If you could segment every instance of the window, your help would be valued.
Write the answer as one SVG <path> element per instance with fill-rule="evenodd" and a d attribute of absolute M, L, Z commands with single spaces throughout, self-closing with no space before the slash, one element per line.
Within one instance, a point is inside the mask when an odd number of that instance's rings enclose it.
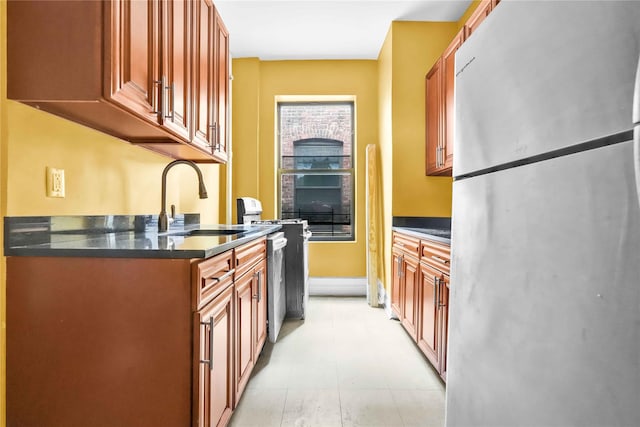
<path fill-rule="evenodd" d="M 354 106 L 353 102 L 342 102 L 286 103 L 278 103 L 279 159 L 279 182 L 280 218 L 284 219 L 297 218 L 306 219 L 313 234 L 312 240 L 321 241 L 354 240 L 354 218 L 353 193 L 354 184 L 353 163 L 354 127 L 353 129 Z"/>

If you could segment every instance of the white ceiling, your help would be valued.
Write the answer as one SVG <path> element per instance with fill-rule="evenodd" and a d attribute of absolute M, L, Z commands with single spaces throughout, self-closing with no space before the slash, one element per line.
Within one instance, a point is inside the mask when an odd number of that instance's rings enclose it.
<path fill-rule="evenodd" d="M 298 0 L 290 1 L 268 0 L 257 1 L 247 0 L 216 0 L 215 4 L 230 34 L 231 54 L 233 58 L 248 57 L 258 57 L 264 60 L 336 59 L 377 59 L 381 47 L 392 21 L 458 21 L 472 0 L 431 0 L 415 1 L 393 0 Z"/>

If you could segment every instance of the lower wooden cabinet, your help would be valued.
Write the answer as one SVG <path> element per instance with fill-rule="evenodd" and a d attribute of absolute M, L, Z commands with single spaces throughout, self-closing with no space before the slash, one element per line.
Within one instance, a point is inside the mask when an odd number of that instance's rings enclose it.
<path fill-rule="evenodd" d="M 266 340 L 267 332 L 267 298 L 266 275 L 266 258 L 262 254 L 262 246 L 267 244 L 263 238 L 261 242 L 246 245 L 237 250 L 238 255 L 250 253 L 250 257 L 239 257 L 245 260 L 244 263 L 236 258 L 236 270 L 240 269 L 243 273 L 235 282 L 236 332 L 235 361 L 235 377 L 234 381 L 236 393 L 235 404 L 239 402 L 241 395 L 247 384 L 254 366 Z"/>
<path fill-rule="evenodd" d="M 435 367 L 439 367 L 440 359 L 439 355 L 440 349 L 440 343 L 438 331 L 439 313 L 438 293 L 440 285 L 439 280 L 442 275 L 424 263 L 420 263 L 421 285 L 420 310 L 421 316 L 417 343 L 419 347 Z"/>
<path fill-rule="evenodd" d="M 393 261 L 392 268 L 393 279 L 391 293 L 392 310 L 397 314 L 403 326 L 443 379 L 446 380 L 446 356 L 448 321 L 449 271 L 450 250 L 447 245 L 426 239 L 422 240 L 394 231 Z M 419 258 L 415 257 L 417 246 L 419 250 Z"/>
<path fill-rule="evenodd" d="M 420 311 L 420 320 L 418 330 L 417 344 L 439 373 L 445 380 L 446 364 L 446 356 L 448 321 L 448 313 L 449 277 L 426 262 L 420 262 L 421 280 Z"/>
<path fill-rule="evenodd" d="M 198 416 L 195 426 L 213 426 L 226 425 L 231 416 L 234 405 L 234 393 L 233 370 L 234 338 L 233 306 L 234 286 L 228 286 L 224 291 L 202 309 L 195 313 L 194 320 L 194 329 L 195 333 L 194 342 L 196 346 L 194 365 L 199 366 L 197 382 L 195 382 L 194 393 Z"/>
<path fill-rule="evenodd" d="M 417 339 L 418 328 L 417 326 L 419 310 L 418 302 L 419 292 L 419 275 L 418 260 L 410 256 L 403 256 L 401 266 L 402 266 L 401 287 L 401 304 L 403 316 L 401 320 L 404 327 L 415 340 Z"/>
<path fill-rule="evenodd" d="M 266 239 L 260 239 L 208 259 L 190 259 L 43 257 L 7 257 L 7 294 L 6 424 L 10 426 L 56 427 L 60 426 L 129 427 L 184 426 L 200 427 L 225 426 L 229 420 L 265 342 L 267 325 Z M 242 254 L 252 253 L 236 262 L 235 250 Z M 235 276 L 238 267 L 246 273 Z"/>

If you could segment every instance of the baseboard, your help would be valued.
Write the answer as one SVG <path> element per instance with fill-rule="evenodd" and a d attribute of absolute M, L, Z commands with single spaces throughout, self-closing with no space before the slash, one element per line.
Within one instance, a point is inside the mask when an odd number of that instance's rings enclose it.
<path fill-rule="evenodd" d="M 394 313 L 391 307 L 390 295 L 386 291 L 381 281 L 378 281 L 378 289 L 379 301 L 380 305 L 384 307 L 385 312 L 389 319 L 399 319 Z"/>
<path fill-rule="evenodd" d="M 366 291 L 367 281 L 366 277 L 309 277 L 309 296 L 366 296 Z"/>

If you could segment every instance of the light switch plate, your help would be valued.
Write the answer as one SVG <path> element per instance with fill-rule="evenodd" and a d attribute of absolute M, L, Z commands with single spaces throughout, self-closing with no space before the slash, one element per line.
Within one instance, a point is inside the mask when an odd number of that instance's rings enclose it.
<path fill-rule="evenodd" d="M 65 179 L 64 170 L 50 167 L 46 167 L 47 183 L 47 197 L 65 198 Z"/>

